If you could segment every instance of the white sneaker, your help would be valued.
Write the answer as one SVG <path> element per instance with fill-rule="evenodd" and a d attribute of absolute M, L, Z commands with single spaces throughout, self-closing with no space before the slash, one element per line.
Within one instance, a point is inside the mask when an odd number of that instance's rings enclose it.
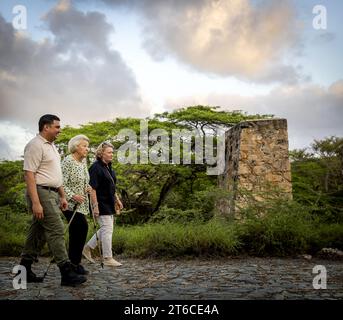
<path fill-rule="evenodd" d="M 115 267 L 119 266 L 123 265 L 122 264 L 111 257 L 105 257 L 103 263 L 105 264 L 103 265 Z"/>
<path fill-rule="evenodd" d="M 91 248 L 87 245 L 85 245 L 83 250 L 82 253 L 85 258 L 89 261 L 93 263 L 95 263 L 95 262 L 91 255 Z"/>

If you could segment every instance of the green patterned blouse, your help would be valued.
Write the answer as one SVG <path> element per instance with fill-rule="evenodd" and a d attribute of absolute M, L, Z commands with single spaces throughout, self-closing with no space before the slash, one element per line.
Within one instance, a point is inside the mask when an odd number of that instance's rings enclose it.
<path fill-rule="evenodd" d="M 86 161 L 80 162 L 74 159 L 72 155 L 68 155 L 62 162 L 63 185 L 66 196 L 68 203 L 69 210 L 73 210 L 76 203 L 72 198 L 73 195 L 77 194 L 85 196 L 86 200 L 78 206 L 77 212 L 85 214 L 89 214 L 89 202 L 88 195 L 85 191 L 89 184 L 89 175 L 87 167 Z"/>

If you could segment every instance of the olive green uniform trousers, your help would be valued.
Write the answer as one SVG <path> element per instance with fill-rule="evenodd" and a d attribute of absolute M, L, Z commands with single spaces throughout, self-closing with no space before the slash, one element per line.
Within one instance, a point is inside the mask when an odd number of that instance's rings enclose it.
<path fill-rule="evenodd" d="M 37 188 L 38 195 L 43 208 L 44 218 L 42 219 L 37 219 L 34 215 L 28 231 L 24 249 L 21 255 L 23 259 L 31 261 L 37 261 L 37 258 L 47 241 L 50 250 L 58 266 L 62 266 L 68 259 L 64 236 L 64 226 L 61 215 L 62 213 L 59 207 L 59 194 L 51 190 Z M 27 194 L 27 200 L 29 211 L 32 215 L 32 201 Z"/>

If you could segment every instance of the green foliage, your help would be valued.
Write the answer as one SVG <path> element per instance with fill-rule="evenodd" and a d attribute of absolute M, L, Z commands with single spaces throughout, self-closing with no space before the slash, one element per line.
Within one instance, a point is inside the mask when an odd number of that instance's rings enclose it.
<path fill-rule="evenodd" d="M 143 119 L 133 118 L 118 118 L 112 121 L 96 122 L 90 122 L 90 123 L 81 125 L 77 128 L 67 126 L 64 128 L 56 141 L 56 144 L 63 153 L 67 153 L 67 145 L 69 140 L 76 135 L 83 134 L 87 136 L 90 140 L 90 145 L 91 155 L 93 154 L 97 147 L 101 143 L 105 141 L 109 141 L 117 148 L 121 146 L 124 142 L 117 139 L 117 136 L 121 129 L 130 129 L 136 133 L 138 142 L 139 142 L 140 130 L 140 124 Z M 148 129 L 149 135 L 153 129 L 163 129 L 170 133 L 172 129 L 178 128 L 178 126 L 155 119 L 149 119 L 149 124 Z"/>
<path fill-rule="evenodd" d="M 310 244 L 314 234 L 314 222 L 307 208 L 293 201 L 281 200 L 275 200 L 267 205 L 262 216 L 260 210 L 255 206 L 249 206 L 241 211 L 244 222 L 239 226 L 240 230 L 240 238 L 243 245 L 243 250 L 249 253 L 257 255 L 277 255 L 279 256 L 305 252 L 310 248 Z"/>
<path fill-rule="evenodd" d="M 211 129 L 215 131 L 217 127 L 224 127 L 228 128 L 242 121 L 257 119 L 264 119 L 272 117 L 272 115 L 248 115 L 239 110 L 229 111 L 218 110 L 220 109 L 220 107 L 206 106 L 196 105 L 198 106 L 190 106 L 179 109 L 170 113 L 169 112 L 165 112 L 161 114 L 155 114 L 155 119 L 162 119 L 171 123 L 185 126 L 186 128 L 200 130 L 205 134 L 206 129 Z"/>
<path fill-rule="evenodd" d="M 310 240 L 310 253 L 314 253 L 318 251 L 323 248 L 337 248 L 341 250 L 343 249 L 343 223 L 329 223 L 331 224 L 321 222 L 314 225 L 314 229 L 313 236 Z"/>
<path fill-rule="evenodd" d="M 278 192 L 277 190 L 264 196 L 265 201 L 257 201 L 246 196 L 247 204 L 240 208 L 239 214 L 241 218 L 240 222 L 237 226 L 239 230 L 239 238 L 242 245 L 241 250 L 250 254 L 263 256 L 268 255 L 284 256 L 307 252 L 313 254 L 324 247 L 343 248 L 343 224 L 330 221 L 325 217 L 312 213 L 319 212 L 322 208 L 318 205 L 310 204 L 306 205 L 296 200 L 291 200 L 276 196 Z"/>
<path fill-rule="evenodd" d="M 323 218 L 328 222 L 333 223 L 343 223 L 343 138 L 334 137 L 330 137 L 319 141 L 315 140 L 308 152 L 306 149 L 292 151 L 290 155 L 292 160 L 291 164 L 293 191 L 294 199 L 306 205 L 312 207 L 312 213 Z"/>
<path fill-rule="evenodd" d="M 25 199 L 25 186 L 23 174 L 23 161 L 4 161 L 0 163 L 0 206 L 10 205 L 11 209 L 17 212 L 22 212 L 26 210 L 25 207 L 26 200 Z"/>
<path fill-rule="evenodd" d="M 293 255 L 300 253 L 309 253 L 314 254 L 324 247 L 343 249 L 343 224 L 328 224 L 310 215 L 310 209 L 294 201 L 276 200 L 274 202 L 270 202 L 264 216 L 258 218 L 256 208 L 252 206 L 246 208 L 243 213 L 243 221 L 225 222 L 214 218 L 208 221 L 186 222 L 187 218 L 178 223 L 165 220 L 161 223 L 149 223 L 133 226 L 115 227 L 113 238 L 113 249 L 116 254 L 123 254 L 129 257 L 138 257 L 142 258 L 151 257 L 205 256 L 224 256 L 238 254 L 248 254 L 258 256 L 264 256 L 268 255 L 279 256 Z M 0 255 L 19 255 L 23 247 L 28 224 L 31 219 L 31 215 L 19 214 L 11 214 L 9 219 L 4 218 L 6 210 L 10 210 L 9 206 L 0 208 Z M 88 239 L 95 233 L 92 224 L 89 225 Z"/>
<path fill-rule="evenodd" d="M 27 230 L 28 230 L 28 224 L 31 219 L 31 215 L 13 212 L 12 208 L 8 205 L 6 206 L 0 207 L 0 256 L 16 256 L 20 254 L 23 248 Z"/>
<path fill-rule="evenodd" d="M 23 182 L 7 190 L 4 194 L 4 198 L 9 200 L 7 202 L 15 212 L 25 212 L 27 207 L 26 202 L 26 198 L 25 194 L 26 190 L 26 184 Z"/>
<path fill-rule="evenodd" d="M 115 163 L 114 167 L 118 176 L 118 189 L 126 210 L 118 220 L 119 225 L 144 223 L 164 205 L 168 202 L 168 197 L 172 194 L 176 196 L 181 195 L 180 202 L 185 204 L 183 210 L 197 209 L 201 206 L 193 206 L 190 198 L 196 202 L 193 193 L 199 190 L 204 190 L 203 185 L 211 186 L 215 184 L 215 177 L 206 177 L 206 164 L 194 164 L 195 152 L 195 141 L 193 137 L 191 141 L 191 154 L 192 164 L 184 164 L 183 143 L 180 147 L 180 159 L 181 165 L 177 165 L 172 162 L 172 148 L 169 148 L 169 160 L 167 164 L 139 164 L 141 154 L 140 125 L 142 119 L 132 118 L 118 118 L 112 121 L 85 124 L 77 128 L 65 127 L 56 143 L 65 155 L 68 141 L 73 136 L 81 133 L 87 135 L 90 139 L 90 152 L 88 161 L 89 165 L 93 160 L 96 147 L 105 140 L 111 141 L 117 150 L 128 142 L 119 140 L 117 134 L 123 129 L 129 129 L 136 133 L 136 141 L 130 141 L 132 147 L 137 150 L 138 158 L 138 163 L 133 162 L 125 164 Z M 211 135 L 220 127 L 228 128 L 241 121 L 262 118 L 270 118 L 270 115 L 248 115 L 239 111 L 222 111 L 219 107 L 201 106 L 193 106 L 180 109 L 173 112 L 156 115 L 153 119 L 147 118 L 149 136 L 154 129 L 163 129 L 168 135 L 169 141 L 172 142 L 172 129 L 195 129 L 201 135 Z M 149 138 L 148 145 L 150 150 L 156 145 L 157 141 Z M 206 201 L 206 206 L 212 207 L 211 201 Z M 205 212 L 210 213 L 210 208 L 205 208 Z M 170 206 L 177 209 L 179 204 Z"/>
<path fill-rule="evenodd" d="M 224 255 L 238 253 L 247 253 L 255 255 L 290 255 L 302 252 L 314 253 L 324 247 L 343 248 L 343 137 L 329 137 L 322 140 L 315 140 L 309 149 L 294 150 L 290 152 L 293 190 L 293 201 L 284 200 L 277 194 L 277 190 L 268 194 L 268 199 L 262 202 L 252 201 L 248 194 L 243 195 L 248 201 L 248 205 L 241 209 L 243 217 L 242 221 L 217 221 L 215 205 L 220 199 L 229 199 L 227 192 L 217 188 L 217 177 L 206 175 L 206 164 L 184 164 L 181 145 L 181 164 L 170 163 L 157 165 L 133 163 L 129 164 L 113 163 L 118 177 L 117 187 L 125 208 L 120 216 L 116 218 L 117 227 L 114 234 L 114 248 L 116 252 L 138 257 L 157 256 L 202 255 Z M 22 214 L 26 209 L 22 161 L 2 161 L 0 167 L 0 254 L 19 254 L 24 243 L 27 223 L 31 216 Z M 229 128 L 239 122 L 247 120 L 271 118 L 271 115 L 248 115 L 239 111 L 222 111 L 218 107 L 204 106 L 193 106 L 155 115 L 149 122 L 148 132 L 157 129 L 164 129 L 171 138 L 172 129 L 182 129 L 195 130 L 203 135 L 213 135 L 220 128 Z M 117 149 L 126 142 L 116 138 L 121 129 L 132 129 L 136 134 L 138 140 L 132 143 L 137 149 L 140 157 L 140 123 L 142 119 L 134 118 L 118 118 L 111 121 L 84 124 L 77 128 L 65 127 L 56 143 L 63 155 L 67 154 L 67 142 L 76 134 L 84 134 L 89 137 L 91 150 L 88 160 L 89 165 L 93 161 L 96 147 L 105 140 L 111 141 Z M 150 149 L 158 142 L 151 140 L 147 143 Z M 192 139 L 191 156 L 194 160 L 194 143 Z M 92 229 L 90 225 L 88 237 L 92 236 Z"/>
<path fill-rule="evenodd" d="M 228 223 L 214 218 L 206 222 L 200 219 L 189 222 L 190 214 L 196 215 L 195 211 L 168 208 L 164 208 L 154 217 L 156 222 L 142 225 L 116 229 L 113 241 L 114 251 L 119 254 L 136 257 L 147 257 L 151 256 L 170 257 L 189 255 L 198 256 L 198 255 L 207 256 L 212 255 L 217 256 L 237 254 L 248 254 L 256 256 L 286 256 L 304 253 L 316 254 L 322 247 L 330 247 L 343 249 L 343 224 L 328 224 L 311 214 L 311 208 L 290 200 L 275 199 L 269 202 L 263 216 L 260 215 L 260 209 L 253 205 L 247 207 L 242 212 L 242 220 Z"/>
<path fill-rule="evenodd" d="M 189 201 L 188 203 L 191 208 L 201 211 L 204 217 L 205 221 L 210 219 L 213 217 L 216 210 L 216 204 L 219 200 L 228 198 L 229 196 L 228 191 L 222 189 L 216 186 L 212 185 L 202 190 L 197 191 L 193 194 L 189 196 Z"/>
<path fill-rule="evenodd" d="M 169 198 L 165 201 L 166 205 L 164 206 L 150 218 L 149 222 L 164 222 L 187 223 L 194 221 L 199 223 L 208 221 L 213 218 L 216 210 L 215 205 L 218 200 L 228 196 L 228 192 L 212 185 L 206 186 L 206 189 L 196 191 L 192 194 L 188 194 L 188 198 L 182 198 L 179 192 L 175 192 L 169 196 Z"/>
<path fill-rule="evenodd" d="M 191 222 L 204 222 L 205 218 L 202 211 L 196 209 L 192 209 L 184 210 L 173 208 L 169 208 L 165 206 L 162 206 L 159 211 L 151 217 L 149 221 L 152 222 L 156 222 L 171 223 L 171 222 L 183 224 Z"/>
<path fill-rule="evenodd" d="M 124 254 L 128 256 L 145 258 L 148 257 L 167 257 L 190 256 L 226 256 L 236 253 L 239 242 L 235 230 L 230 226 L 219 223 L 215 221 L 211 221 L 205 224 L 192 223 L 187 225 L 173 223 L 155 224 L 147 224 L 143 226 L 134 226 L 123 228 L 117 228 L 113 241 L 113 249 L 116 254 Z"/>

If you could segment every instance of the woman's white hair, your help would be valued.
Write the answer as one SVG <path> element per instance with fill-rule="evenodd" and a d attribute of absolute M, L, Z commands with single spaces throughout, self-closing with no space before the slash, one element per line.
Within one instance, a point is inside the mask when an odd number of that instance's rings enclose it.
<path fill-rule="evenodd" d="M 74 153 L 75 152 L 78 145 L 83 141 L 87 141 L 89 143 L 90 140 L 89 139 L 87 136 L 81 134 L 76 136 L 72 137 L 68 143 L 68 150 L 70 153 Z"/>

